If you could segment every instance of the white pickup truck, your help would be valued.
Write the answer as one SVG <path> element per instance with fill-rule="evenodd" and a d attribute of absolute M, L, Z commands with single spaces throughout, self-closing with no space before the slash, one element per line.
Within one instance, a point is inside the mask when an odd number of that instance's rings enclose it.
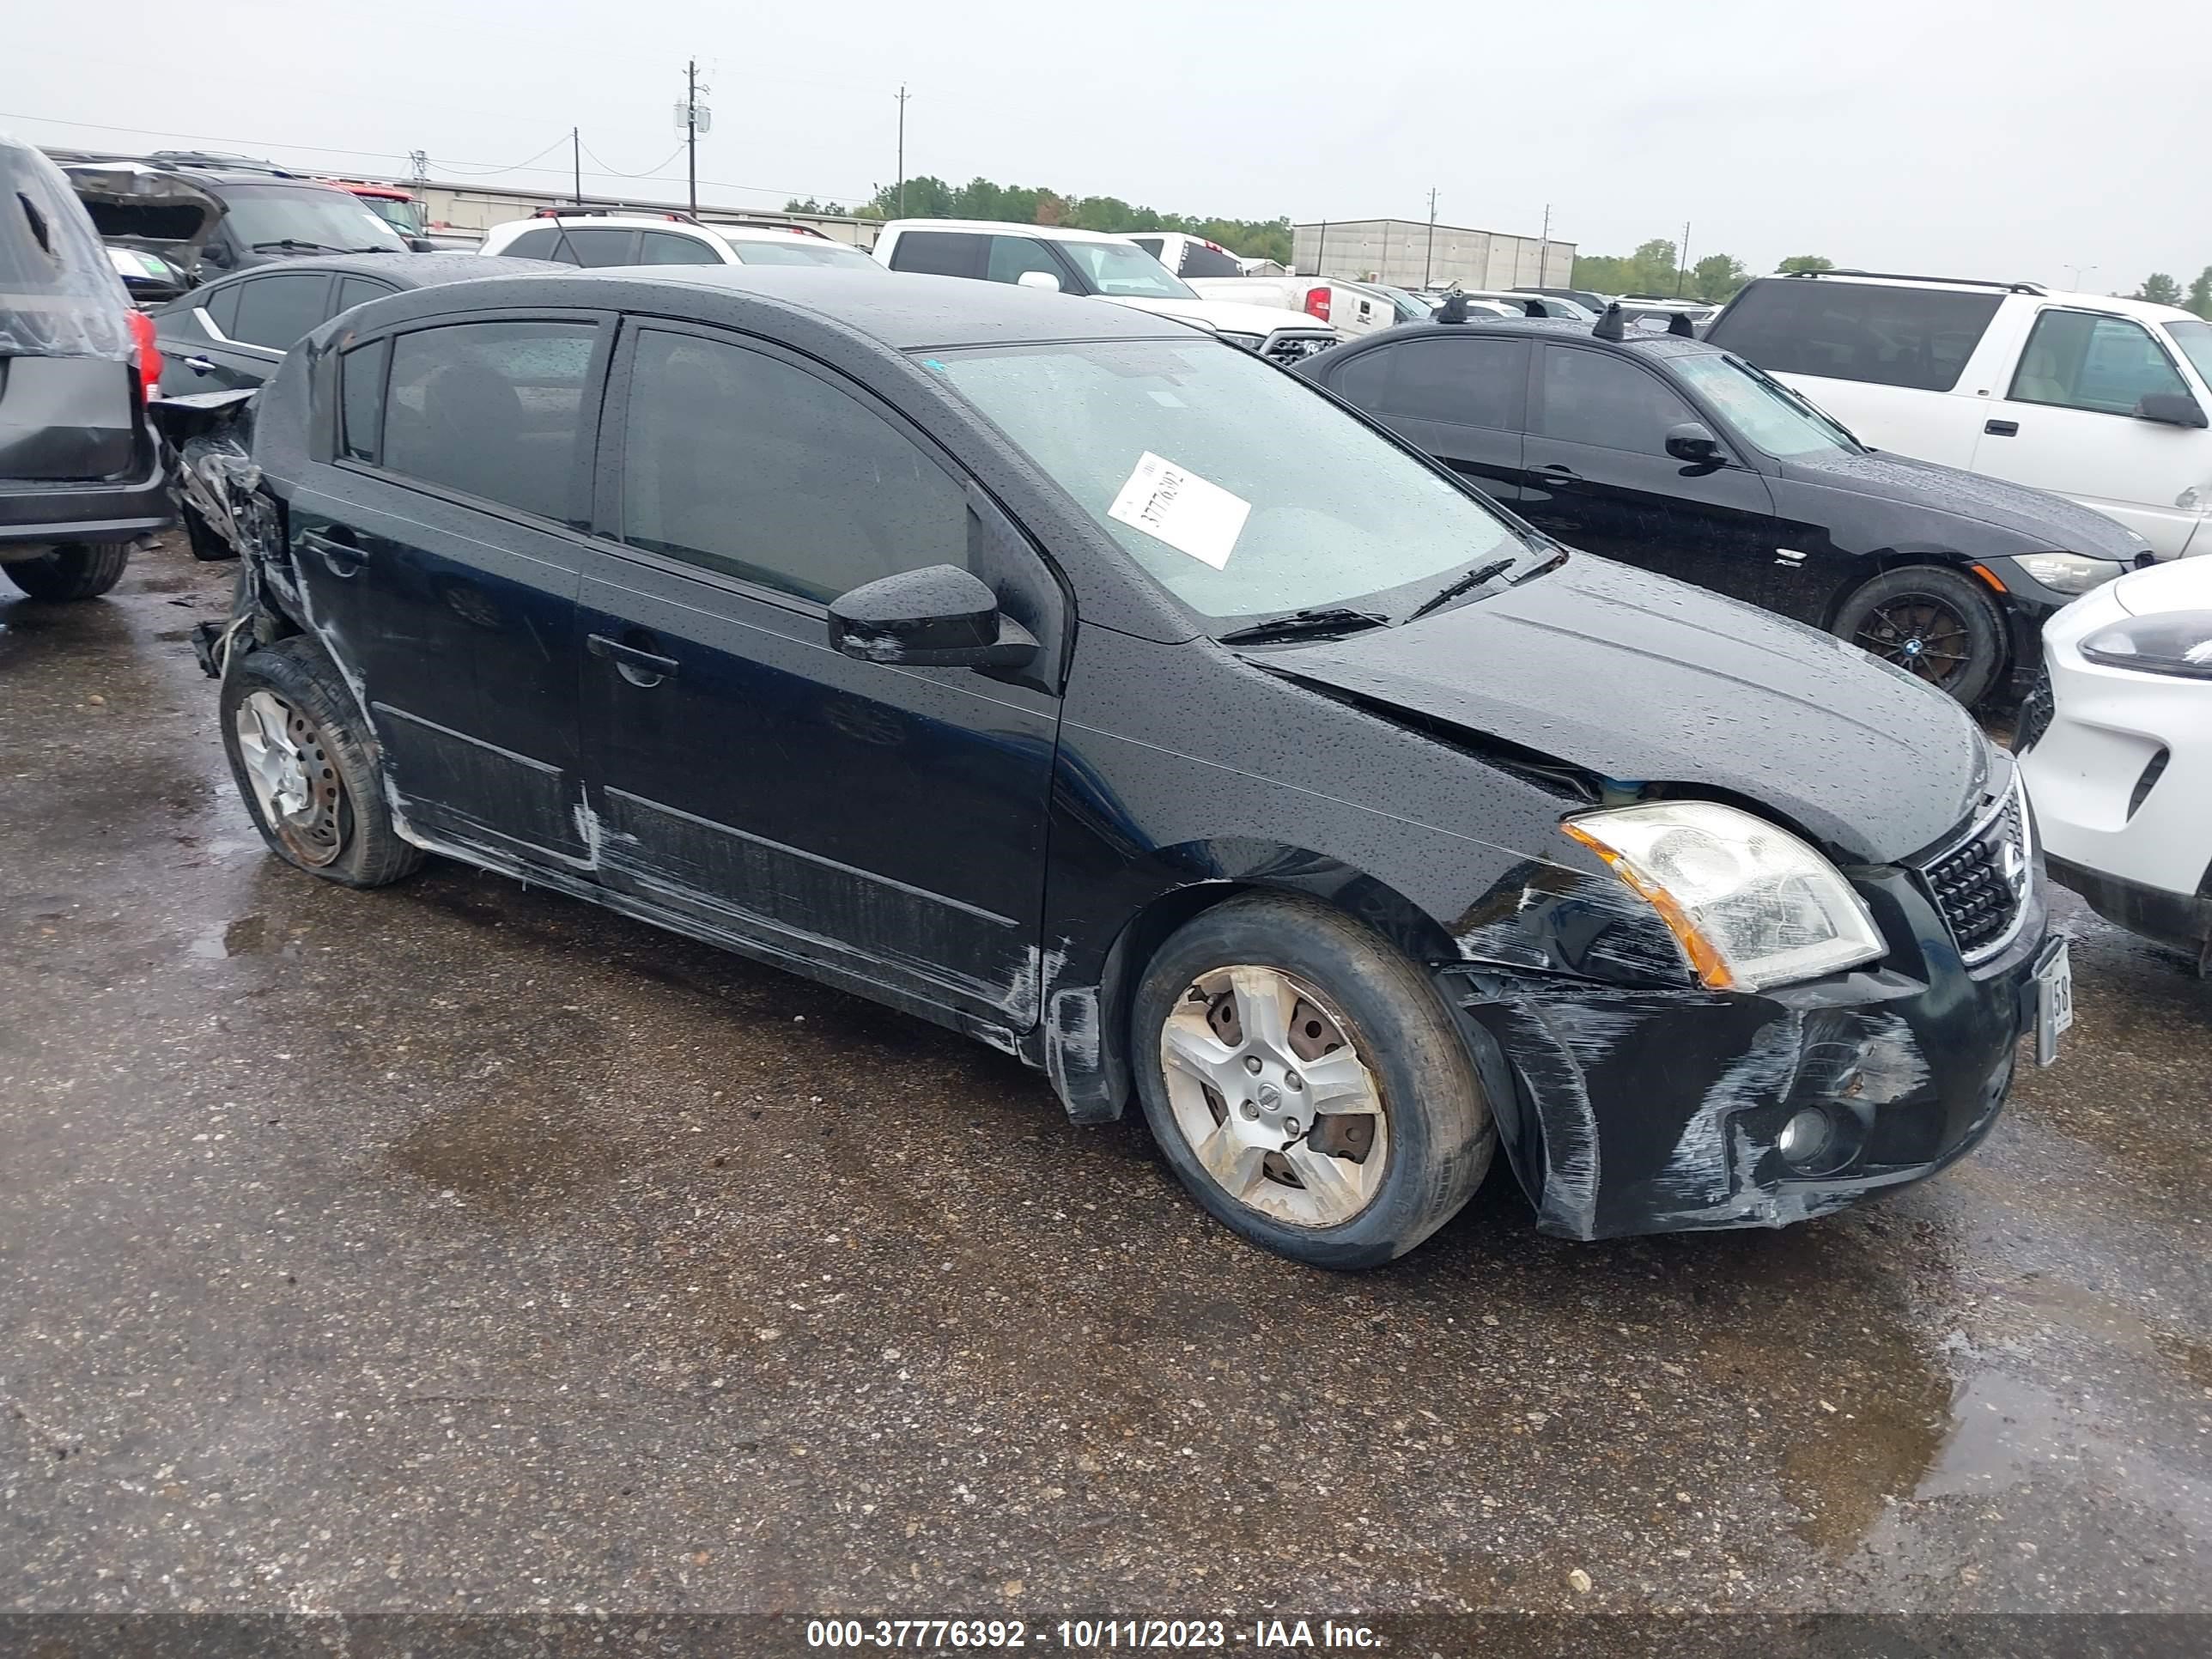
<path fill-rule="evenodd" d="M 1148 230 L 1121 233 L 1128 240 L 1152 255 L 1198 293 L 1206 297 L 1299 312 L 1353 338 L 1401 321 L 1421 319 L 1429 314 L 1429 304 L 1411 295 L 1371 284 L 1352 283 L 1327 277 L 1247 274 L 1246 262 L 1217 242 L 1183 233 Z"/>

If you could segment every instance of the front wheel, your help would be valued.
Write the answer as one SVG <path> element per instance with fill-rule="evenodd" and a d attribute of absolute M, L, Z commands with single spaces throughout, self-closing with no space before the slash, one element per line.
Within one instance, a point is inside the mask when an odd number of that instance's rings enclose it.
<path fill-rule="evenodd" d="M 1931 566 L 1911 566 L 1887 571 L 1858 588 L 1844 601 L 1831 631 L 1971 707 L 1989 693 L 2004 668 L 2007 655 L 2005 620 L 1990 595 L 1972 579 L 1950 569 Z"/>
<path fill-rule="evenodd" d="M 124 574 L 132 548 L 129 543 L 59 544 L 39 557 L 0 564 L 0 569 L 21 592 L 32 598 L 50 602 L 70 602 L 98 597 L 113 589 Z"/>
<path fill-rule="evenodd" d="M 1279 1254 L 1313 1265 L 1344 1270 L 1374 1267 L 1407 1253 L 1456 1213 L 1479 1186 L 1495 1146 L 1492 1119 L 1463 1042 L 1437 989 L 1420 969 L 1353 919 L 1313 900 L 1255 894 L 1229 901 L 1198 916 L 1167 941 L 1148 968 L 1132 1010 L 1133 1063 L 1146 1119 L 1172 1169 L 1204 1207 L 1234 1231 Z"/>
<path fill-rule="evenodd" d="M 313 874 L 350 886 L 374 887 L 396 881 L 420 866 L 424 854 L 398 836 L 379 784 L 371 738 L 360 727 L 349 691 L 311 641 L 297 636 L 244 653 L 224 667 L 219 707 L 223 743 L 236 782 L 266 843 L 280 858 Z"/>

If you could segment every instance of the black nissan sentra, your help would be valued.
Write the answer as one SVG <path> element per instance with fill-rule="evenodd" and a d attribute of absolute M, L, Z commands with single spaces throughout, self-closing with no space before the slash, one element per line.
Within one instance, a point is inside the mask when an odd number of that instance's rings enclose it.
<path fill-rule="evenodd" d="M 2048 1052 L 2070 1010 L 2063 945 L 2049 941 L 2040 861 L 2012 765 L 1948 698 L 1810 628 L 1552 542 L 1296 378 L 1179 323 L 1017 287 L 813 269 L 682 270 L 501 277 L 398 295 L 346 313 L 295 349 L 263 395 L 239 623 L 206 647 L 236 780 L 279 857 L 357 887 L 397 881 L 433 851 L 607 905 L 962 1030 L 1036 1066 L 1072 1118 L 1097 1122 L 1139 1103 L 1174 1171 L 1218 1219 L 1268 1249 L 1330 1267 L 1365 1267 L 1408 1251 L 1468 1200 L 1499 1146 L 1548 1231 L 1578 1237 L 1796 1221 L 1942 1168 L 1990 1128 L 2029 1026 Z"/>

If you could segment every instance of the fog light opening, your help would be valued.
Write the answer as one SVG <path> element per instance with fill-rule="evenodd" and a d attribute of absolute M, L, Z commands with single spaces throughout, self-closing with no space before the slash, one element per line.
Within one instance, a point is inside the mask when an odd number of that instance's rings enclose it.
<path fill-rule="evenodd" d="M 1802 1170 L 1820 1164 L 1835 1139 L 1835 1125 L 1828 1113 L 1819 1108 L 1805 1108 L 1793 1114 L 1784 1124 L 1776 1142 L 1777 1149 L 1785 1162 Z"/>

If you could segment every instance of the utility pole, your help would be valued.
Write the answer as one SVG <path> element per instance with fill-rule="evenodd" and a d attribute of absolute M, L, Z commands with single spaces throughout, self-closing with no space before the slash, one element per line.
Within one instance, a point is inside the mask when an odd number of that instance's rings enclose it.
<path fill-rule="evenodd" d="M 1325 274 L 1325 257 L 1326 240 L 1328 229 L 1328 222 L 1324 219 L 1320 223 L 1318 238 L 1313 270 L 1306 274 L 1318 276 Z"/>
<path fill-rule="evenodd" d="M 712 89 L 697 81 L 696 59 L 687 60 L 687 97 L 676 106 L 676 125 L 686 134 L 690 210 L 696 215 L 697 209 L 696 175 L 696 138 L 700 133 L 711 130 L 711 109 L 699 102 L 699 95 Z"/>
<path fill-rule="evenodd" d="M 1677 277 L 1675 297 L 1680 298 L 1688 265 L 1688 254 L 1690 247 L 1691 222 L 1686 220 Z"/>
<path fill-rule="evenodd" d="M 1543 286 L 1550 283 L 1548 266 L 1549 240 L 1549 226 L 1552 215 L 1551 204 L 1547 203 L 1544 209 L 1542 228 L 1540 237 L 1540 246 L 1538 286 Z"/>
<path fill-rule="evenodd" d="M 909 95 L 903 82 L 896 96 L 898 106 L 897 140 L 897 205 L 899 216 L 904 218 L 906 211 L 905 182 L 906 179 L 903 157 L 904 108 Z"/>
<path fill-rule="evenodd" d="M 572 125 L 572 155 L 573 189 L 575 204 L 580 207 L 583 204 L 583 195 L 581 188 L 580 129 Z"/>
<path fill-rule="evenodd" d="M 1437 211 L 1437 190 L 1433 186 L 1429 193 L 1429 206 L 1428 226 L 1423 285 L 1425 290 L 1430 284 L 1432 274 L 1433 247 Z"/>

